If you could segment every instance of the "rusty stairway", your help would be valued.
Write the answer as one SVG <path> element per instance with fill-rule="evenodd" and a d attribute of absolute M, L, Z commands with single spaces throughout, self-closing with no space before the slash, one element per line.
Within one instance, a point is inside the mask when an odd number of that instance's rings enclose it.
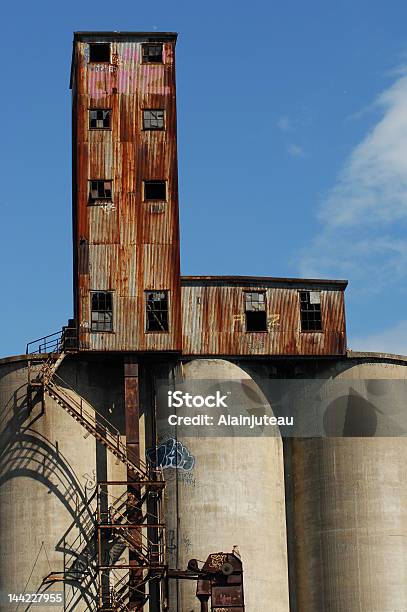
<path fill-rule="evenodd" d="M 67 412 L 90 434 L 120 461 L 127 468 L 128 480 L 121 482 L 98 482 L 97 508 L 96 519 L 99 582 L 97 612 L 143 610 L 144 605 L 149 599 L 149 595 L 146 591 L 146 585 L 152 582 L 162 581 L 166 574 L 165 553 L 165 526 L 161 519 L 163 512 L 163 494 L 165 483 L 161 472 L 142 462 L 139 457 L 132 457 L 128 447 L 120 440 L 120 433 L 108 420 L 86 401 L 56 373 L 65 357 L 65 353 L 50 353 L 38 370 L 32 373 L 29 362 L 29 386 L 34 390 L 41 391 Z M 106 549 L 116 546 L 119 540 L 127 553 L 127 560 L 123 563 L 118 564 L 110 553 L 106 556 Z M 109 487 L 123 486 L 124 492 L 117 498 L 109 497 Z M 129 562 L 130 553 L 132 553 L 133 561 Z M 130 489 L 137 494 L 128 494 Z M 57 384 L 56 380 L 65 385 Z"/>

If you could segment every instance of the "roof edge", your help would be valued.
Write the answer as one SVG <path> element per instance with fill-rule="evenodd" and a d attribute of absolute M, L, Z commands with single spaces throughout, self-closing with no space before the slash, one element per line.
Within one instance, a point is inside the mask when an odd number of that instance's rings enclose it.
<path fill-rule="evenodd" d="M 76 41 L 85 42 L 97 38 L 107 38 L 111 40 L 135 39 L 146 38 L 154 38 L 166 40 L 172 40 L 176 41 L 178 36 L 177 32 L 146 31 L 75 31 L 73 40 Z"/>
<path fill-rule="evenodd" d="M 347 358 L 352 359 L 369 359 L 388 360 L 398 362 L 403 362 L 407 363 L 407 356 L 397 354 L 380 352 L 360 351 L 355 351 L 348 349 L 346 355 Z"/>
<path fill-rule="evenodd" d="M 37 353 L 35 354 L 23 354 L 0 357 L 0 366 L 4 365 L 8 363 L 12 363 L 28 361 L 44 361 L 49 357 L 50 353 Z"/>
<path fill-rule="evenodd" d="M 238 285 L 256 284 L 267 283 L 286 284 L 303 285 L 307 284 L 312 285 L 331 285 L 345 289 L 348 285 L 348 281 L 344 279 L 320 279 L 277 277 L 255 276 L 181 276 L 181 285 L 189 283 L 200 282 L 203 284 L 218 283 Z"/>

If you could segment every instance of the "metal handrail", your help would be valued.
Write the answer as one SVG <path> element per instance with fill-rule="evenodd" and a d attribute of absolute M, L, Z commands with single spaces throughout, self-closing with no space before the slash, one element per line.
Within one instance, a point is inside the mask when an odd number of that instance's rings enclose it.
<path fill-rule="evenodd" d="M 112 423 L 105 417 L 95 408 L 87 401 L 88 406 L 90 406 L 98 418 L 98 420 L 102 422 L 102 426 L 106 427 L 112 435 L 113 435 L 117 438 L 120 438 L 120 431 L 112 425 Z M 64 386 L 71 390 L 76 395 L 78 395 L 77 391 L 65 380 L 58 374 L 55 371 L 52 376 L 62 382 Z M 151 467 L 139 458 L 140 470 L 147 474 L 150 468 Z M 71 396 L 66 394 L 65 394 L 69 399 L 74 401 L 78 405 L 83 406 L 83 399 L 80 395 L 80 402 Z M 56 385 L 58 390 L 62 390 L 63 393 L 63 387 Z M 123 448 L 123 449 L 127 450 L 126 446 L 120 442 L 120 444 Z M 157 474 L 160 470 L 152 470 Z"/>
<path fill-rule="evenodd" d="M 66 348 L 74 348 L 74 346 L 66 347 L 66 346 L 70 340 L 76 347 L 77 339 L 77 331 L 75 327 L 70 327 L 64 326 L 61 330 L 34 340 L 27 343 L 26 348 L 26 354 L 40 354 L 53 352 L 56 353 L 62 352 Z"/>
<path fill-rule="evenodd" d="M 68 400 L 73 400 L 73 402 L 81 407 L 83 406 L 83 399 L 80 395 L 80 402 L 70 395 L 65 392 L 63 388 L 66 387 L 77 395 L 77 391 L 66 381 L 58 374 L 55 371 L 53 374 L 53 378 L 57 378 L 65 386 L 55 385 L 58 391 L 61 391 Z M 102 426 L 106 427 L 115 437 L 120 436 L 120 431 L 116 428 L 96 409 L 88 402 L 86 402 L 92 409 L 97 417 L 99 421 L 102 421 Z M 87 413 L 85 411 L 85 416 L 92 416 Z"/>
<path fill-rule="evenodd" d="M 62 334 L 62 329 L 60 331 L 47 335 L 32 341 L 28 342 L 26 346 L 26 354 L 47 353 L 47 348 L 56 348 L 57 350 L 51 352 L 59 352 Z M 30 350 L 30 346 L 38 344 L 36 343 L 40 343 L 36 350 Z M 47 340 L 53 338 L 52 342 Z"/>
<path fill-rule="evenodd" d="M 94 416 L 83 407 L 83 397 L 80 402 L 62 390 L 63 389 L 54 383 L 48 381 L 47 385 L 50 391 L 54 393 L 72 409 L 73 409 L 86 425 L 97 433 L 100 437 L 104 438 L 108 446 L 121 456 L 122 460 L 128 465 L 137 473 L 144 477 L 148 477 L 146 471 L 143 469 L 144 465 L 137 466 L 127 454 L 127 448 L 120 440 L 120 432 L 114 428 L 106 418 L 95 410 Z M 103 433 L 97 431 L 97 427 L 98 423 L 95 417 L 97 414 L 109 427 L 101 425 L 104 430 Z M 109 429 L 114 429 L 115 433 Z"/>

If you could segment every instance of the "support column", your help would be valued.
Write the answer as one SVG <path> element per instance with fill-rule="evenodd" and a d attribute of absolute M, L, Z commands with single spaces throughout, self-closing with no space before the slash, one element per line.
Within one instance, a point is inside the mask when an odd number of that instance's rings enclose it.
<path fill-rule="evenodd" d="M 125 426 L 127 451 L 128 455 L 136 465 L 140 465 L 140 453 L 139 422 L 140 411 L 139 402 L 139 365 L 136 357 L 125 357 L 124 364 L 124 379 L 125 401 Z"/>
<path fill-rule="evenodd" d="M 135 465 L 140 465 L 140 447 L 139 424 L 140 411 L 139 390 L 139 366 L 136 356 L 126 356 L 124 360 L 125 427 L 126 437 L 127 455 Z M 127 517 L 129 523 L 139 524 L 142 520 L 141 493 L 140 488 L 132 471 L 128 470 L 127 474 L 128 486 L 128 508 Z M 144 587 L 139 586 L 143 581 L 143 570 L 136 566 L 134 569 L 130 569 L 129 582 L 130 593 L 129 607 L 133 610 L 142 612 L 145 600 Z M 142 527 L 129 528 L 132 546 L 129 550 L 129 565 L 138 566 L 142 563 Z"/>

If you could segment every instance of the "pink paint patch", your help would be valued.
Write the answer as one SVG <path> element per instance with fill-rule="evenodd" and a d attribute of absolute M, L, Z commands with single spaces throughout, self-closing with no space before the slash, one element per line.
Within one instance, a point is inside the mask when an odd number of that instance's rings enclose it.
<path fill-rule="evenodd" d="M 122 52 L 122 57 L 123 61 L 129 61 L 138 62 L 138 49 L 127 48 Z"/>
<path fill-rule="evenodd" d="M 102 65 L 100 66 L 95 66 L 94 69 L 88 70 L 87 74 L 88 80 L 88 90 L 91 96 L 96 99 L 106 97 L 104 96 L 112 94 L 113 87 L 116 87 L 117 77 L 117 69 L 111 66 Z"/>

